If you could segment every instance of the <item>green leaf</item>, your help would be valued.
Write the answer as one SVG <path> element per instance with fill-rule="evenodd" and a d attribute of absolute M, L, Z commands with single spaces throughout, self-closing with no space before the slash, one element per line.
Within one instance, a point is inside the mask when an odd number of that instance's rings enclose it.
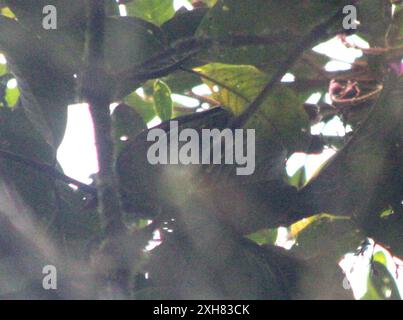
<path fill-rule="evenodd" d="M 0 11 L 1 15 L 3 15 L 9 18 L 15 18 L 15 17 L 14 13 L 9 9 L 11 8 L 6 7 L 2 7 Z"/>
<path fill-rule="evenodd" d="M 219 0 L 216 4 L 205 16 L 197 32 L 198 36 L 228 37 L 229 34 L 258 35 L 268 36 L 281 34 L 277 41 L 268 45 L 257 45 L 234 48 L 210 48 L 204 52 L 204 56 L 207 61 L 234 64 L 251 64 L 272 72 L 295 45 L 302 35 L 306 34 L 314 26 L 330 15 L 346 1 L 335 0 L 329 1 L 306 1 L 297 7 L 294 0 L 275 1 L 271 0 Z"/>
<path fill-rule="evenodd" d="M 123 101 L 132 107 L 133 107 L 135 111 L 139 113 L 145 123 L 147 123 L 153 119 L 156 115 L 156 114 L 153 102 L 142 98 L 136 92 L 132 92 L 131 94 L 127 96 Z"/>
<path fill-rule="evenodd" d="M 195 10 L 180 12 L 178 11 L 173 18 L 164 23 L 161 28 L 167 35 L 170 42 L 172 42 L 182 38 L 190 37 L 194 35 L 203 18 L 207 11 L 207 9 L 195 9 Z"/>
<path fill-rule="evenodd" d="M 308 255 L 323 254 L 327 255 L 332 254 L 335 262 L 348 252 L 354 252 L 361 242 L 364 237 L 361 231 L 360 231 L 353 225 L 348 217 L 338 217 L 325 214 L 321 214 L 304 219 L 309 223 L 303 227 L 298 227 L 298 233 L 296 229 L 292 231 L 297 238 L 298 246 L 294 248 L 300 252 Z M 301 222 L 298 222 L 291 226 L 291 231 L 294 226 Z"/>
<path fill-rule="evenodd" d="M 1 124 L 0 131 L 0 140 L 2 144 L 1 148 L 6 151 L 19 155 L 25 158 L 44 163 L 53 163 L 54 159 L 52 148 L 43 139 L 33 127 L 32 123 L 28 119 L 23 109 L 17 108 L 13 110 L 8 108 L 0 108 L 0 120 Z M 47 221 L 52 218 L 57 211 L 54 190 L 54 180 L 41 172 L 23 164 L 10 160 L 2 160 L 2 169 L 7 178 L 14 183 L 19 194 L 24 201 L 35 214 L 38 219 L 44 219 L 41 221 Z"/>
<path fill-rule="evenodd" d="M 168 85 L 172 92 L 173 93 L 183 94 L 187 91 L 189 91 L 196 86 L 202 84 L 200 77 L 191 73 L 181 71 L 177 71 L 177 72 L 172 73 L 166 77 L 162 78 L 164 82 Z"/>
<path fill-rule="evenodd" d="M 55 217 L 50 229 L 54 238 L 62 241 L 71 255 L 76 258 L 80 259 L 85 258 L 88 254 L 89 245 L 93 245 L 96 238 L 101 232 L 101 225 L 95 204 L 94 206 L 89 204 L 94 201 L 88 194 L 84 194 L 79 190 L 75 191 L 68 186 L 57 183 L 58 201 L 59 209 Z"/>
<path fill-rule="evenodd" d="M 300 188 L 304 186 L 307 181 L 305 166 L 302 166 L 295 172 L 293 176 L 288 179 L 289 184 L 293 185 L 294 186 L 299 189 Z"/>
<path fill-rule="evenodd" d="M 273 229 L 264 229 L 248 235 L 246 237 L 260 245 L 267 244 L 273 244 L 275 243 L 277 238 L 278 230 L 277 228 Z"/>
<path fill-rule="evenodd" d="M 213 7 L 217 2 L 217 0 L 201 0 L 209 6 L 207 7 Z"/>
<path fill-rule="evenodd" d="M 169 88 L 163 81 L 159 80 L 157 80 L 154 84 L 154 95 L 153 93 L 154 100 L 154 104 L 156 111 L 157 114 L 163 122 L 170 119 L 172 115 L 172 112 L 173 104 L 171 96 L 171 92 Z"/>
<path fill-rule="evenodd" d="M 369 275 L 367 285 L 367 291 L 365 295 L 360 299 L 365 300 L 401 300 L 398 288 L 394 279 L 384 264 L 377 261 L 372 262 L 372 270 Z"/>
<path fill-rule="evenodd" d="M 146 124 L 139 114 L 131 107 L 123 103 L 117 106 L 114 110 L 112 114 L 112 132 L 114 140 L 116 153 L 117 155 L 124 146 L 129 139 L 134 139 L 136 135 L 147 128 Z"/>
<path fill-rule="evenodd" d="M 0 64 L 0 76 L 2 76 L 7 73 L 7 65 L 5 64 Z"/>
<path fill-rule="evenodd" d="M 381 295 L 375 287 L 370 278 L 369 278 L 367 282 L 367 291 L 363 297 L 362 296 L 361 300 L 383 300 L 382 296 Z"/>
<path fill-rule="evenodd" d="M 388 208 L 382 211 L 379 215 L 380 218 L 384 218 L 389 216 L 393 214 L 394 214 L 394 212 L 393 208 L 389 207 Z"/>
<path fill-rule="evenodd" d="M 383 251 L 379 251 L 375 253 L 373 257 L 373 261 L 375 261 L 385 266 L 387 266 L 387 258 L 384 252 Z"/>
<path fill-rule="evenodd" d="M 302 106 L 302 102 L 294 91 L 288 88 L 282 87 L 277 87 L 273 92 L 264 102 L 257 113 L 253 115 L 245 127 L 255 128 L 258 135 L 264 136 L 267 141 L 281 145 L 290 151 L 295 148 L 299 148 L 306 143 L 304 132 L 308 132 L 309 124 L 308 117 Z M 197 69 L 197 70 L 215 81 L 203 80 L 211 89 L 214 98 L 220 102 L 235 115 L 240 115 L 259 93 L 268 81 L 269 77 L 264 73 L 252 66 L 246 65 L 209 64 Z"/>
<path fill-rule="evenodd" d="M 18 87 L 11 89 L 7 88 L 6 90 L 6 94 L 5 99 L 9 107 L 13 107 L 17 103 L 20 96 L 20 92 L 18 88 Z"/>
<path fill-rule="evenodd" d="M 20 98 L 22 107 L 26 112 L 29 119 L 34 125 L 35 129 L 43 136 L 47 143 L 57 149 L 63 137 L 67 120 L 67 105 L 73 102 L 76 96 L 73 74 L 78 71 L 74 68 L 78 60 L 70 58 L 77 55 L 75 49 L 71 48 L 65 52 L 64 47 L 59 47 L 47 38 L 40 38 L 22 26 L 20 22 L 0 16 L 0 24 L 2 31 L 0 35 L 0 47 L 4 52 L 9 62 L 8 67 L 17 80 L 20 92 Z M 61 55 L 59 49 L 66 54 Z"/>
<path fill-rule="evenodd" d="M 372 269 L 373 271 L 371 275 L 373 283 L 379 288 L 383 296 L 387 299 L 401 299 L 400 292 L 397 287 L 396 280 L 397 275 L 390 272 L 387 265 L 394 265 L 398 268 L 395 264 L 393 257 L 389 252 L 382 250 L 378 250 L 373 256 L 373 264 Z"/>
<path fill-rule="evenodd" d="M 118 73 L 123 72 L 134 66 L 143 62 L 158 52 L 162 48 L 160 36 L 155 26 L 150 23 L 134 17 L 112 17 L 107 19 L 105 23 L 106 33 L 105 42 L 106 40 L 106 62 L 108 70 L 112 73 Z"/>
<path fill-rule="evenodd" d="M 166 21 L 170 19 L 174 16 L 175 12 L 173 5 L 173 0 L 137 0 L 131 2 L 126 5 L 128 15 L 138 17 L 155 24 L 159 26 L 163 24 Z"/>

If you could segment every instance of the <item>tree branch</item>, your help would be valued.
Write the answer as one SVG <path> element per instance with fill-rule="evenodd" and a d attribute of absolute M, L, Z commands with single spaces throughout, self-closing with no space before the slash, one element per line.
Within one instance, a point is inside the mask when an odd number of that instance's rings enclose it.
<path fill-rule="evenodd" d="M 98 209 L 102 222 L 105 239 L 93 254 L 93 265 L 98 271 L 101 289 L 98 294 L 102 297 L 115 298 L 126 298 L 129 293 L 130 273 L 131 267 L 126 248 L 129 243 L 128 230 L 123 220 L 123 213 L 121 208 L 114 166 L 114 146 L 112 138 L 112 128 L 110 112 L 111 95 L 110 84 L 111 80 L 106 73 L 104 57 L 104 40 L 105 0 L 87 0 L 87 15 L 88 23 L 86 33 L 86 44 L 84 60 L 84 71 L 82 75 L 80 92 L 82 97 L 88 104 L 93 121 L 99 167 L 99 172 L 96 178 Z"/>
<path fill-rule="evenodd" d="M 104 7 L 104 0 L 88 0 L 88 22 L 86 34 L 85 70 L 82 77 L 81 88 L 81 95 L 88 103 L 94 125 L 95 136 L 99 166 L 99 172 L 96 181 L 98 193 L 98 203 L 100 212 L 106 235 L 111 235 L 121 233 L 125 228 L 122 218 L 122 212 L 120 207 L 113 164 L 114 147 L 111 135 L 111 121 L 109 105 L 110 105 L 109 79 L 105 71 L 104 64 L 104 32 L 105 28 L 104 23 L 105 16 Z"/>
<path fill-rule="evenodd" d="M 78 187 L 81 191 L 91 194 L 96 197 L 97 193 L 96 189 L 88 185 L 74 179 L 65 175 L 53 167 L 53 166 L 30 159 L 24 157 L 8 151 L 0 149 L 0 157 L 20 163 L 30 167 L 48 176 L 59 180 L 64 182 L 68 184 L 72 184 Z"/>
<path fill-rule="evenodd" d="M 136 86 L 140 83 L 150 79 L 165 76 L 174 71 L 180 69 L 184 62 L 191 58 L 205 49 L 213 47 L 238 47 L 256 45 L 272 45 L 278 42 L 289 41 L 293 36 L 288 32 L 280 32 L 272 35 L 236 35 L 232 34 L 224 37 L 189 37 L 177 41 L 162 51 L 156 54 L 144 62 L 134 66 L 125 71 L 112 75 L 119 87 L 116 90 L 115 96 L 119 97 L 125 94 L 131 88 Z"/>

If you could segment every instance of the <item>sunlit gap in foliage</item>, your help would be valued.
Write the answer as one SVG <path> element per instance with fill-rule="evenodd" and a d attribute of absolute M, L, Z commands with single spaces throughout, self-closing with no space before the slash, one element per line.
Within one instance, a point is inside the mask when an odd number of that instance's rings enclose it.
<path fill-rule="evenodd" d="M 16 79 L 14 78 L 12 79 L 10 79 L 7 83 L 7 88 L 9 89 L 13 89 L 17 88 L 18 84 Z"/>
<path fill-rule="evenodd" d="M 7 62 L 6 57 L 2 54 L 0 52 L 0 64 L 6 64 Z"/>
<path fill-rule="evenodd" d="M 290 73 L 286 73 L 281 80 L 281 82 L 287 83 L 289 82 L 293 82 L 295 81 L 295 77 L 294 75 Z"/>
<path fill-rule="evenodd" d="M 362 51 L 358 49 L 352 48 L 348 48 L 344 45 L 339 37 L 335 37 L 312 48 L 316 52 L 325 55 L 332 59 L 332 61 L 328 62 L 325 67 L 326 71 L 330 71 L 347 70 L 351 68 L 351 64 L 358 58 L 362 56 Z M 358 36 L 354 35 L 350 35 L 346 39 L 349 43 L 354 44 L 360 47 L 365 48 L 369 48 L 369 44 L 364 40 Z"/>
<path fill-rule="evenodd" d="M 351 68 L 351 64 L 358 58 L 362 56 L 362 51 L 354 48 L 347 48 L 338 37 L 334 38 L 318 45 L 313 48 L 315 52 L 326 55 L 334 60 L 327 63 L 325 67 L 325 71 L 334 71 L 347 70 Z M 332 149 L 326 148 L 320 155 L 307 155 L 304 153 L 295 153 L 288 159 L 286 168 L 289 175 L 293 175 L 300 167 L 305 166 L 306 175 L 308 179 L 322 166 L 324 162 L 328 160 L 336 151 Z M 325 136 L 343 136 L 352 130 L 350 126 L 345 127 L 340 118 L 336 117 L 325 124 L 322 122 L 312 126 L 311 133 L 316 135 L 321 134 Z M 369 46 L 367 42 L 356 35 L 347 36 L 347 41 L 363 48 L 368 48 Z M 314 93 L 308 98 L 306 102 L 312 104 L 318 103 L 323 96 L 319 93 Z M 328 93 L 323 99 L 327 103 L 331 103 Z M 289 74 L 287 74 L 282 81 L 289 79 Z"/>
<path fill-rule="evenodd" d="M 57 152 L 57 158 L 66 174 L 71 177 L 85 183 L 91 183 L 92 181 L 90 175 L 98 172 L 98 164 L 97 160 L 94 134 L 92 121 L 88 106 L 87 104 L 76 104 L 68 106 L 68 117 L 67 126 L 64 138 Z"/>
<path fill-rule="evenodd" d="M 120 16 L 127 16 L 127 10 L 125 5 L 121 4 L 119 6 L 119 12 Z"/>
<path fill-rule="evenodd" d="M 351 69 L 352 63 L 358 58 L 362 56 L 362 51 L 352 48 L 348 48 L 341 42 L 340 38 L 336 37 L 328 41 L 318 45 L 312 50 L 325 55 L 333 59 L 324 66 L 325 71 L 338 71 Z M 358 257 L 352 253 L 350 253 L 340 260 L 340 266 L 346 274 L 346 280 L 349 286 L 351 285 L 355 298 L 362 298 L 367 291 L 367 282 L 369 271 L 369 259 Z M 291 177 L 301 168 L 305 171 L 306 181 L 308 181 L 318 172 L 325 162 L 329 160 L 336 153 L 336 149 L 326 147 L 321 154 L 315 155 L 309 155 L 305 153 L 295 153 L 287 160 L 286 167 L 287 174 Z M 316 124 L 311 127 L 311 134 L 329 136 L 338 136 L 342 137 L 351 131 L 351 127 L 344 125 L 340 118 L 336 116 L 331 120 L 326 123 L 322 122 Z M 296 239 L 290 237 L 289 229 L 285 227 L 278 228 L 277 238 L 275 244 L 289 250 L 296 244 Z M 316 104 L 322 99 L 327 103 L 331 104 L 329 94 L 322 95 L 318 92 L 311 95 L 306 102 L 312 104 Z M 347 37 L 348 42 L 355 44 L 360 47 L 367 48 L 369 47 L 368 43 L 356 35 Z M 388 262 L 388 267 L 391 271 L 392 266 Z M 379 245 L 376 250 L 381 250 Z"/>
<path fill-rule="evenodd" d="M 188 2 L 190 1 L 184 0 L 174 0 L 174 7 L 175 11 L 179 10 L 180 8 L 184 7 L 188 10 L 192 10 L 193 8 L 193 6 Z"/>

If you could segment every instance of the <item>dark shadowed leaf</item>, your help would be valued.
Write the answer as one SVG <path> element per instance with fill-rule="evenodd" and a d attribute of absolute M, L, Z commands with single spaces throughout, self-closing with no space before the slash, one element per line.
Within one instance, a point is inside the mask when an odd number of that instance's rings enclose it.
<path fill-rule="evenodd" d="M 138 0 L 127 3 L 127 10 L 129 15 L 137 17 L 153 23 L 159 26 L 174 16 L 175 13 L 173 5 L 173 0 Z"/>

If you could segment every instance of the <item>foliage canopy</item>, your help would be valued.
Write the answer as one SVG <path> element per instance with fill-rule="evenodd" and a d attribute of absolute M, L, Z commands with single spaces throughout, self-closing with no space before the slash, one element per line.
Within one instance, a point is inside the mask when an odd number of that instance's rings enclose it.
<path fill-rule="evenodd" d="M 128 16 L 120 16 L 117 2 L 106 0 L 102 45 L 104 56 L 103 72 L 107 80 L 102 92 L 118 105 L 110 116 L 114 166 L 124 223 L 130 235 L 115 235 L 111 243 L 97 208 L 100 204 L 100 184 L 84 186 L 63 175 L 55 155 L 65 133 L 68 105 L 83 101 L 77 93 L 77 82 L 88 67 L 84 58 L 88 46 L 86 4 L 85 0 L 0 0 L 0 49 L 8 64 L 0 64 L 0 298 L 94 298 L 102 296 L 100 286 L 116 283 L 116 260 L 129 265 L 126 288 L 113 287 L 111 298 L 158 299 L 212 299 L 216 298 L 237 299 L 350 299 L 352 292 L 343 288 L 344 275 L 338 264 L 346 253 L 354 253 L 357 258 L 373 250 L 368 261 L 373 272 L 368 274 L 368 289 L 363 299 L 400 299 L 391 265 L 398 263 L 391 256 L 403 257 L 402 181 L 403 57 L 403 5 L 400 0 L 355 0 L 360 23 L 357 30 L 344 31 L 342 8 L 352 1 L 301 1 L 237 0 L 193 1 L 194 10 L 174 10 L 173 0 L 124 0 Z M 256 130 L 256 170 L 252 176 L 236 176 L 233 165 L 184 166 L 180 165 L 150 165 L 147 160 L 147 123 L 157 116 L 163 121 L 158 127 L 167 129 L 169 120 L 178 120 L 181 128 L 231 128 L 235 124 Z M 327 71 L 324 66 L 332 59 L 311 50 L 314 46 L 335 37 L 364 53 L 347 70 Z M 338 151 L 311 180 L 307 180 L 303 166 L 291 177 L 286 174 L 286 161 L 295 153 L 318 154 L 329 147 Z M 319 122 L 327 123 L 338 116 L 352 131 L 343 137 L 312 135 L 310 128 Z M 49 264 L 57 266 L 62 289 L 50 293 L 42 289 L 42 267 Z M 45 30 L 42 25 L 44 6 L 50 4 L 57 8 L 57 30 Z M 279 231 L 285 229 L 295 244 L 288 252 L 278 246 Z M 198 100 L 198 108 L 189 108 L 172 99 L 175 94 Z M 351 32 L 367 41 L 370 48 L 358 48 L 348 36 Z M 203 85 L 211 90 L 209 95 L 196 95 L 194 88 Z M 306 103 L 308 97 L 319 92 L 322 98 L 316 105 Z M 160 244 L 153 250 L 143 250 L 159 234 Z M 294 76 L 292 83 L 280 81 L 287 72 Z M 16 89 L 6 85 L 15 78 L 18 84 Z M 375 251 L 375 242 L 388 249 Z"/>

